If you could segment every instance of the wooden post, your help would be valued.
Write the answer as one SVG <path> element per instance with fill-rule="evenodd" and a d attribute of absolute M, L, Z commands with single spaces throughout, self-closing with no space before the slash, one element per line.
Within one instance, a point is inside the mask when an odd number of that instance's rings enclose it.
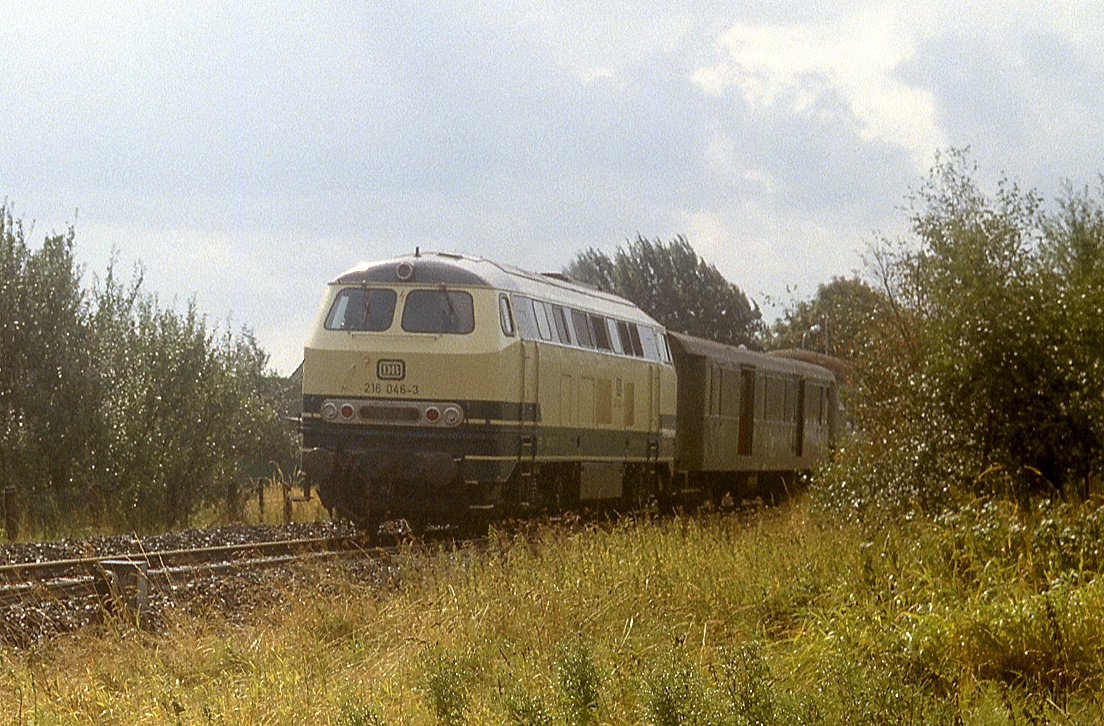
<path fill-rule="evenodd" d="M 290 523 L 292 518 L 292 497 L 290 484 L 284 483 L 282 488 L 283 490 L 283 501 L 284 521 L 285 525 Z"/>
<path fill-rule="evenodd" d="M 99 524 L 103 523 L 105 511 L 105 504 L 104 499 L 100 485 L 97 480 L 91 480 L 86 487 L 86 499 L 89 517 L 93 523 Z"/>
<path fill-rule="evenodd" d="M 17 491 L 14 486 L 9 486 L 4 489 L 5 531 L 8 542 L 15 542 L 18 536 L 19 510 L 17 495 Z"/>
<path fill-rule="evenodd" d="M 265 488 L 262 482 L 258 487 L 258 497 L 259 515 L 260 523 L 264 524 L 265 504 L 265 498 L 264 494 Z"/>
<path fill-rule="evenodd" d="M 227 485 L 226 504 L 227 517 L 230 522 L 239 522 L 241 519 L 241 506 L 238 482 L 232 479 Z"/>

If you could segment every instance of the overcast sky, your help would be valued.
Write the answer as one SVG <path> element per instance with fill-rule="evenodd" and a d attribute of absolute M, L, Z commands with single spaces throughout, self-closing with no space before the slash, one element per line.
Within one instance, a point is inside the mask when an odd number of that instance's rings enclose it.
<path fill-rule="evenodd" d="M 588 245 L 610 250 L 639 234 L 666 240 L 680 234 L 773 316 L 768 299 L 807 298 L 819 283 L 856 270 L 875 233 L 900 234 L 905 196 L 925 178 L 938 149 L 966 146 L 992 180 L 1004 173 L 1053 200 L 1064 180 L 1095 186 L 1104 166 L 1104 6 L 1098 3 L 992 2 L 604 1 L 469 0 L 320 2 L 243 0 L 126 3 L 107 0 L 0 1 L 0 197 L 33 231 L 32 244 L 72 223 L 87 279 L 103 272 L 114 248 L 124 274 L 143 263 L 147 290 L 169 305 L 183 306 L 192 295 L 209 318 L 250 326 L 280 372 L 293 369 L 326 282 L 359 261 L 410 252 L 417 246 L 478 254 L 540 271 L 561 268 Z"/>

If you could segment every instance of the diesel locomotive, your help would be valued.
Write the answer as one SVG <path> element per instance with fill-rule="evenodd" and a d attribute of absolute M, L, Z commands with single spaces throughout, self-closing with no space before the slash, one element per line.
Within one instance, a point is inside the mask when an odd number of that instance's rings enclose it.
<path fill-rule="evenodd" d="M 377 530 L 382 521 L 404 519 L 416 531 L 429 524 L 479 528 L 492 518 L 605 506 L 640 507 L 689 499 L 735 500 L 748 495 L 773 495 L 791 473 L 807 469 L 824 455 L 837 430 L 837 388 L 832 372 L 811 363 L 757 353 L 667 331 L 625 298 L 575 284 L 560 274 L 535 274 L 508 265 L 465 255 L 417 252 L 409 256 L 358 265 L 329 284 L 304 349 L 301 471 L 329 510 Z"/>

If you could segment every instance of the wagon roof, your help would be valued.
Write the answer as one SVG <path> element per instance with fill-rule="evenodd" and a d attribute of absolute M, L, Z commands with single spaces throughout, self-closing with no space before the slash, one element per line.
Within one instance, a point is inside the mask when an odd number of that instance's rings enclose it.
<path fill-rule="evenodd" d="M 752 351 L 745 348 L 736 347 L 697 337 L 668 331 L 668 336 L 676 343 L 672 347 L 683 352 L 689 356 L 703 357 L 713 361 L 744 367 L 752 367 L 763 370 L 769 370 L 786 374 L 800 374 L 812 378 L 830 379 L 834 377 L 832 371 L 823 366 L 787 357 Z"/>

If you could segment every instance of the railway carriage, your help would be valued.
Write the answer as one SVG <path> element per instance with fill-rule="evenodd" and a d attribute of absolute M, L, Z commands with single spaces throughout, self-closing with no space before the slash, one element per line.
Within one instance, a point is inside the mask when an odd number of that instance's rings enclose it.
<path fill-rule="evenodd" d="M 773 500 L 782 494 L 796 473 L 809 469 L 824 456 L 835 437 L 838 406 L 836 380 L 828 369 L 800 360 L 746 350 L 687 335 L 668 333 L 679 382 L 678 397 L 676 464 L 679 490 L 686 496 L 718 502 L 758 496 Z"/>
<path fill-rule="evenodd" d="M 668 341 L 662 327 L 630 303 L 618 297 L 579 286 L 559 276 L 538 275 L 463 254 L 417 254 L 354 267 L 329 284 L 305 348 L 303 383 L 303 471 L 327 508 L 375 527 L 384 519 L 404 518 L 416 529 L 427 522 L 480 523 L 491 516 L 570 507 L 586 502 L 643 501 L 671 494 L 675 439 L 676 379 Z"/>

